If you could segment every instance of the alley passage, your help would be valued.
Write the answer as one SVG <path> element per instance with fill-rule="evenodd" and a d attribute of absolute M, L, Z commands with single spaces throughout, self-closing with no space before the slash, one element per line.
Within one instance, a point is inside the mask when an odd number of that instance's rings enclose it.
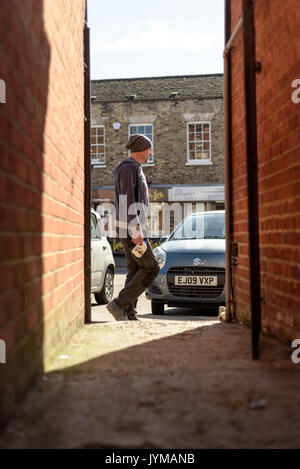
<path fill-rule="evenodd" d="M 93 324 L 87 325 L 74 336 L 72 342 L 60 352 L 32 388 L 26 399 L 0 439 L 0 446 L 12 448 L 212 448 L 284 448 L 299 447 L 300 435 L 300 366 L 291 363 L 291 348 L 267 337 L 263 337 L 261 343 L 261 358 L 258 362 L 251 360 L 250 330 L 243 325 L 220 323 L 215 316 L 208 315 L 194 316 L 190 311 L 168 308 L 165 316 L 153 317 L 150 312 L 150 303 L 144 297 L 139 305 L 140 322 L 114 322 L 103 306 L 93 305 Z M 116 292 L 124 284 L 124 275 L 117 275 Z"/>

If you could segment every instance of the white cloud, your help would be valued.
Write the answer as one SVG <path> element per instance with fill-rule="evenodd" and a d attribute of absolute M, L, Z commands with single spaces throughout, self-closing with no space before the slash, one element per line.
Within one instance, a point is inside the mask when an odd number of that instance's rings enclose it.
<path fill-rule="evenodd" d="M 167 21 L 159 21 L 155 21 L 138 23 L 130 25 L 129 23 L 124 31 L 124 24 L 114 23 L 113 28 L 110 29 L 106 27 L 101 30 L 92 31 L 91 37 L 93 46 L 93 53 L 119 52 L 140 51 L 154 50 L 199 51 L 218 47 L 223 45 L 223 30 L 218 33 L 203 29 L 203 25 L 195 21 L 183 22 L 180 24 L 171 23 Z"/>

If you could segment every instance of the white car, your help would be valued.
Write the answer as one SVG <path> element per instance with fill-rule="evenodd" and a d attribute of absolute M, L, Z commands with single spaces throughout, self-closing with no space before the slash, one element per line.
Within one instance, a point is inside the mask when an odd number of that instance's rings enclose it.
<path fill-rule="evenodd" d="M 110 245 L 104 234 L 103 224 L 99 215 L 94 209 L 91 209 L 91 291 L 94 295 L 95 299 L 98 304 L 106 304 L 112 300 L 114 291 L 114 285 L 115 263 Z"/>

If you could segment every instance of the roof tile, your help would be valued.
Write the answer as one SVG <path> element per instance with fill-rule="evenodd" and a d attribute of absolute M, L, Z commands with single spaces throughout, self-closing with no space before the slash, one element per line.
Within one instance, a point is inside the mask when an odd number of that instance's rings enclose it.
<path fill-rule="evenodd" d="M 174 100 L 188 98 L 204 98 L 223 97 L 223 74 L 213 74 L 209 75 L 193 75 L 166 77 L 136 78 L 118 79 L 92 80 L 91 85 L 91 95 L 97 101 L 103 101 L 107 102 L 116 101 L 126 101 L 131 99 L 138 100 L 165 99 L 170 99 Z M 178 94 L 173 97 L 169 96 L 175 92 Z M 136 98 L 131 97 L 136 94 Z"/>

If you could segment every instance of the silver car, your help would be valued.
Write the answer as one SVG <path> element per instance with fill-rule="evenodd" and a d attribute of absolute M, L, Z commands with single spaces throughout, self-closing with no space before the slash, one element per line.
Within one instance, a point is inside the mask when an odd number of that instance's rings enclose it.
<path fill-rule="evenodd" d="M 98 304 L 106 304 L 113 299 L 114 285 L 115 263 L 110 245 L 105 236 L 102 222 L 100 216 L 95 210 L 91 209 L 91 292 L 93 293 Z"/>
<path fill-rule="evenodd" d="M 146 296 L 152 303 L 152 314 L 164 314 L 164 305 L 179 307 L 196 307 L 202 304 L 218 305 L 225 303 L 225 211 L 211 211 L 191 214 L 184 219 L 161 245 L 153 250 L 160 267 L 160 272 L 152 284 L 146 291 Z"/>

